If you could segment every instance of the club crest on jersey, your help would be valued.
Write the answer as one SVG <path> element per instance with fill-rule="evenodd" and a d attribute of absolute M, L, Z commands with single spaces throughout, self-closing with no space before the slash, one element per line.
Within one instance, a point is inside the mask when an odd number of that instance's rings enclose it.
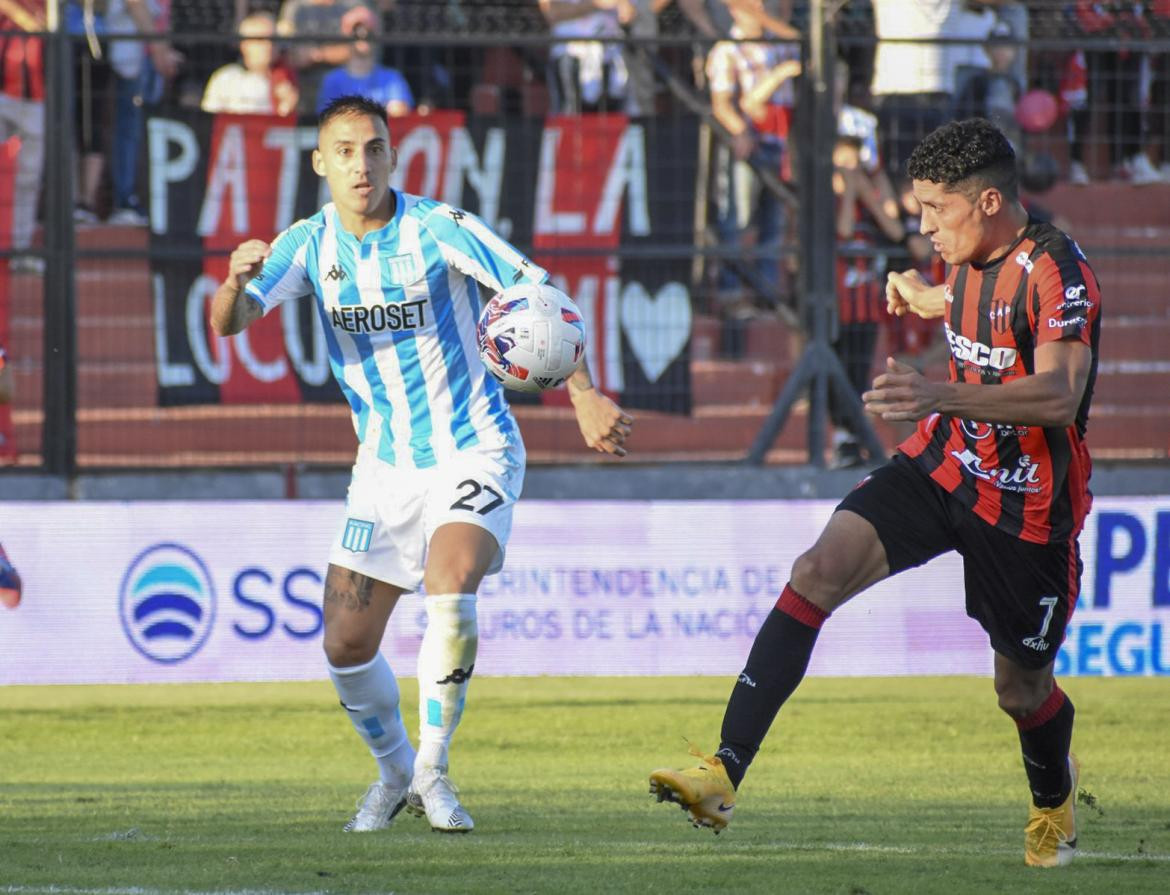
<path fill-rule="evenodd" d="M 996 299 L 991 302 L 989 312 L 989 316 L 994 332 L 1003 333 L 1008 330 L 1011 318 L 1011 306 L 1009 302 L 1001 299 Z"/>
<path fill-rule="evenodd" d="M 371 544 L 374 522 L 348 517 L 341 541 L 343 547 L 352 552 L 368 552 Z"/>
<path fill-rule="evenodd" d="M 419 265 L 414 255 L 410 253 L 407 253 L 381 258 L 384 279 L 387 284 L 403 285 L 415 282 L 420 278 Z"/>
<path fill-rule="evenodd" d="M 1016 468 L 997 467 L 985 468 L 982 459 L 969 448 L 964 448 L 961 452 L 952 450 L 950 454 L 968 473 L 977 478 L 989 482 L 1002 491 L 1035 493 L 1040 491 L 1040 472 L 1038 464 L 1033 463 L 1030 456 L 1026 454 L 1020 456 Z"/>

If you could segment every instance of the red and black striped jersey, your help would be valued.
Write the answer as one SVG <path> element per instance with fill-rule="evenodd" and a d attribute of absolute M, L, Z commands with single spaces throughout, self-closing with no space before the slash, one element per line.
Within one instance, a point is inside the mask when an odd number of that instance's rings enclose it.
<path fill-rule="evenodd" d="M 1039 543 L 1061 542 L 1078 534 L 1092 502 L 1088 486 L 1091 464 L 1084 438 L 1097 369 L 1101 300 L 1098 282 L 1079 246 L 1052 224 L 1031 220 L 1018 241 L 1004 257 L 981 267 L 965 264 L 951 269 L 946 282 L 945 334 L 951 351 L 949 380 L 993 387 L 1033 373 L 1036 347 L 1058 340 L 1077 340 L 1089 346 L 1092 354 L 1090 373 L 1074 424 L 1065 428 L 995 424 L 937 414 L 925 418 L 899 449 L 918 463 L 944 489 L 988 523 L 1023 540 Z"/>
<path fill-rule="evenodd" d="M 0 92 L 16 99 L 43 101 L 45 94 L 43 44 L 42 38 L 13 33 L 26 30 L 0 12 L 0 32 L 10 32 L 0 35 Z M 43 20 L 45 4 L 42 0 L 15 0 L 15 4 Z"/>

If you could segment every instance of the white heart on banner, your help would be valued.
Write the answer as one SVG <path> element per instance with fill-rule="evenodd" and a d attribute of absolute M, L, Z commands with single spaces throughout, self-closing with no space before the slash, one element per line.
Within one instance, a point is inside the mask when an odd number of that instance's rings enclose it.
<path fill-rule="evenodd" d="M 622 291 L 620 318 L 630 348 L 649 381 L 656 382 L 685 347 L 691 335 L 692 311 L 688 290 L 679 282 L 667 282 L 651 297 L 642 284 L 635 281 L 626 284 Z"/>

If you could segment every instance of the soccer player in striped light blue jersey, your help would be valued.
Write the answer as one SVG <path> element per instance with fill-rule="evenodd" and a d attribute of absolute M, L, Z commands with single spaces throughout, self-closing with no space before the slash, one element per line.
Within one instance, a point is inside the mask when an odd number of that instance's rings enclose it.
<path fill-rule="evenodd" d="M 462 714 L 477 647 L 475 595 L 482 577 L 500 569 L 525 468 L 525 448 L 500 386 L 486 371 L 478 356 L 475 328 L 482 297 L 517 282 L 543 282 L 548 275 L 468 212 L 388 187 L 396 159 L 383 108 L 369 99 L 346 95 L 321 112 L 313 169 L 327 181 L 334 201 L 278 236 L 272 244 L 250 239 L 232 252 L 227 279 L 215 292 L 211 324 L 221 336 L 237 333 L 284 301 L 314 296 L 329 350 L 332 370 L 350 406 L 359 443 L 343 520 L 332 546 L 324 591 L 324 646 L 331 678 L 354 727 L 375 758 L 380 772 L 345 829 L 364 832 L 387 827 L 403 806 L 443 832 L 469 832 L 474 825 L 448 776 L 448 745 Z M 401 720 L 397 680 L 379 648 L 390 615 L 402 593 L 425 587 L 427 623 L 418 658 L 420 732 L 417 755 Z M 567 382 L 584 442 L 599 451 L 623 457 L 633 419 L 594 387 L 585 364 Z"/>

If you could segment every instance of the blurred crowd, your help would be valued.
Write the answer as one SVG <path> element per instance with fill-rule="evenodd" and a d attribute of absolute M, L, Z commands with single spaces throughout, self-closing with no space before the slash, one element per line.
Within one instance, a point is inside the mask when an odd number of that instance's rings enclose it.
<path fill-rule="evenodd" d="M 143 227 L 147 222 L 138 185 L 144 116 L 154 104 L 202 109 L 210 113 L 314 116 L 334 97 L 355 92 L 376 98 L 392 117 L 454 107 L 475 115 L 545 116 L 608 113 L 655 117 L 703 110 L 710 153 L 707 217 L 718 260 L 705 266 L 712 307 L 726 319 L 746 318 L 792 304 L 797 239 L 787 211 L 799 188 L 799 140 L 803 85 L 802 43 L 808 26 L 809 0 L 229 0 L 63 0 L 64 25 L 73 36 L 78 162 L 75 222 Z M 933 128 L 956 117 L 984 116 L 996 122 L 1018 147 L 1024 188 L 1037 196 L 1057 181 L 1123 180 L 1138 187 L 1170 182 L 1170 0 L 849 0 L 835 4 L 837 142 L 833 154 L 838 242 L 839 346 L 856 383 L 865 383 L 883 314 L 882 291 L 887 256 L 905 260 L 937 278 L 929 244 L 916 232 L 918 212 L 903 166 L 913 146 Z M 39 255 L 19 253 L 32 245 L 43 172 L 44 134 L 44 0 L 0 0 L 0 141 L 17 136 L 10 270 L 35 274 L 44 268 Z M 924 347 L 926 334 L 900 321 L 893 346 L 909 353 Z M 491 44 L 491 35 L 545 35 L 548 40 Z M 441 37 L 477 37 L 445 46 Z M 1033 37 L 1058 38 L 1030 49 Z M 235 41 L 206 39 L 232 33 Z"/>
<path fill-rule="evenodd" d="M 763 241 L 773 241 L 783 233 L 783 202 L 751 181 L 751 171 L 765 165 L 791 178 L 793 167 L 786 148 L 797 105 L 801 39 L 809 0 L 442 0 L 64 0 L 65 25 L 77 38 L 75 61 L 79 161 L 77 222 L 141 226 L 145 221 L 136 182 L 142 113 L 162 99 L 219 113 L 312 115 L 336 95 L 357 91 L 377 98 L 393 116 L 440 107 L 482 112 L 664 114 L 675 101 L 654 68 L 689 66 L 692 84 L 725 132 L 718 146 L 720 232 L 727 236 L 754 211 Z M 1170 39 L 1170 0 L 848 0 L 837 15 L 842 57 L 848 62 L 849 127 L 870 127 L 857 110 L 876 116 L 877 157 L 891 182 L 897 183 L 900 165 L 921 135 L 951 117 L 987 115 L 1019 141 L 1022 132 L 1066 128 L 1068 150 L 1061 174 L 1074 184 L 1119 177 L 1136 184 L 1170 182 L 1170 159 L 1164 151 L 1170 128 L 1170 54 L 1150 42 Z M 45 29 L 45 0 L 0 0 L 0 137 L 19 134 L 23 147 L 17 189 L 25 196 L 41 179 L 44 82 L 41 41 L 24 34 Z M 549 34 L 548 46 L 447 47 L 398 41 L 396 34 L 490 34 L 494 31 Z M 1093 40 L 1085 48 L 1027 53 L 1029 34 Z M 233 33 L 239 42 L 173 43 L 166 35 Z M 693 36 L 693 49 L 658 48 L 651 42 L 663 34 Z M 32 229 L 27 207 L 15 227 L 14 244 L 27 245 Z M 1097 132 L 1106 133 L 1101 154 L 1091 145 Z M 119 39 L 157 33 L 156 40 Z"/>

